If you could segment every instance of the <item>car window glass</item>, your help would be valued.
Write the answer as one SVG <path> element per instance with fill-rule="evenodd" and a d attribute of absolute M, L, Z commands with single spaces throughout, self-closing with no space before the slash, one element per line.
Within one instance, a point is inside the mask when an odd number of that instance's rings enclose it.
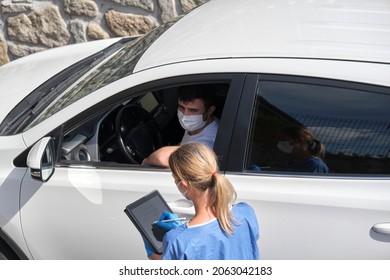
<path fill-rule="evenodd" d="M 288 127 L 303 127 L 309 129 L 317 140 L 324 145 L 325 151 L 323 160 L 331 173 L 372 174 L 390 174 L 390 95 L 387 93 L 321 85 L 272 81 L 260 81 L 257 88 L 257 94 L 251 129 L 251 136 L 246 165 L 246 170 L 261 171 L 315 172 L 313 174 L 325 173 L 321 171 L 311 171 L 288 168 L 303 159 L 295 154 L 295 144 L 297 140 L 283 139 L 281 131 Z M 288 140 L 288 142 L 279 143 L 283 140 Z M 292 152 L 290 146 L 294 147 Z"/>
<path fill-rule="evenodd" d="M 25 125 L 24 130 L 31 128 L 67 106 L 103 87 L 133 73 L 134 67 L 142 55 L 154 41 L 170 27 L 182 17 L 177 17 L 175 20 L 164 24 L 156 28 L 152 31 L 134 40 L 129 40 L 121 49 L 101 63 L 94 67 L 80 79 L 75 82 L 73 80 L 69 81 L 67 76 L 60 84 L 56 86 L 56 90 L 51 91 L 48 99 L 42 104 L 38 104 L 39 110 L 35 110 L 29 117 L 32 118 Z M 74 73 L 70 73 L 69 76 Z"/>

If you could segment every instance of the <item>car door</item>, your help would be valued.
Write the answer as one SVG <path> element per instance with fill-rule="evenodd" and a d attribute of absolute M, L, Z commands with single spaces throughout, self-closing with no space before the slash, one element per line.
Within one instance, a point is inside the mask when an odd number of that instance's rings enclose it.
<path fill-rule="evenodd" d="M 255 208 L 260 227 L 260 238 L 259 245 L 261 258 L 266 259 L 390 259 L 390 237 L 388 228 L 390 224 L 390 169 L 389 158 L 390 136 L 389 128 L 390 112 L 390 88 L 334 80 L 272 75 L 251 75 L 247 81 L 237 118 L 226 166 L 226 175 L 233 183 L 238 194 L 238 200 L 246 201 Z M 332 173 L 318 173 L 294 172 L 281 169 L 280 165 L 292 159 L 276 149 L 279 129 L 292 124 L 308 127 L 325 146 L 326 152 L 324 160 Z"/>
<path fill-rule="evenodd" d="M 97 129 L 92 123 L 97 119 L 97 123 L 110 118 L 112 103 L 119 105 L 126 102 L 117 96 L 105 101 L 105 107 L 100 104 L 88 109 L 55 130 L 50 136 L 55 139 L 60 151 L 67 152 L 56 164 L 54 173 L 48 181 L 44 183 L 35 180 L 30 176 L 25 176 L 21 188 L 21 221 L 28 248 L 35 259 L 146 259 L 146 254 L 141 236 L 124 212 L 125 206 L 155 189 L 159 190 L 174 212 L 182 216 L 191 216 L 194 211 L 192 203 L 184 199 L 177 190 L 170 172 L 164 168 L 154 167 L 109 160 L 107 154 L 102 161 L 102 153 L 95 150 L 104 145 L 98 139 L 93 146 L 94 140 L 106 125 L 99 124 Z M 224 112 L 235 112 L 237 108 L 245 75 L 224 75 L 190 76 L 163 80 L 157 85 L 153 83 L 118 94 L 130 98 L 139 96 L 143 93 L 162 88 L 169 89 L 181 84 L 197 83 L 228 82 L 229 86 L 221 117 L 221 123 L 215 146 L 221 146 L 218 150 L 224 154 L 225 138 L 230 140 L 229 130 L 230 123 L 223 120 L 229 114 Z M 86 139 L 91 139 L 79 146 L 77 157 L 69 156 L 75 141 Z M 65 144 L 66 137 L 79 129 L 86 137 L 75 136 Z M 89 151 L 87 157 L 85 151 Z"/>

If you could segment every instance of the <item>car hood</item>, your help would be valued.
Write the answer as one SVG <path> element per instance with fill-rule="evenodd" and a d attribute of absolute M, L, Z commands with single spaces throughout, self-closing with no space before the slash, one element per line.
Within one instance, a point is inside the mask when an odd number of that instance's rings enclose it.
<path fill-rule="evenodd" d="M 36 53 L 13 61 L 0 67 L 0 97 L 2 101 L 0 103 L 0 124 L 10 111 L 29 94 L 41 84 L 62 70 L 70 66 L 76 62 L 93 54 L 105 48 L 122 38 L 114 38 L 112 39 L 100 40 L 84 43 L 64 46 Z"/>

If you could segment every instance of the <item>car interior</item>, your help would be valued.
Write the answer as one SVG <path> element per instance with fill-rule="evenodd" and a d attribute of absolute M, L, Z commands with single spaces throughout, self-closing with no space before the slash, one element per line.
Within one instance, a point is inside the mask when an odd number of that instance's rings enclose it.
<path fill-rule="evenodd" d="M 136 95 L 131 95 L 114 106 L 107 106 L 107 110 L 84 122 L 64 135 L 61 148 L 61 161 L 71 161 L 81 162 L 85 161 L 98 162 L 111 162 L 120 163 L 141 164 L 143 159 L 150 155 L 155 150 L 163 146 L 179 144 L 184 132 L 177 119 L 177 92 L 179 85 L 165 88 L 153 90 Z M 212 84 L 216 90 L 216 109 L 214 116 L 220 119 L 229 87 L 227 83 Z"/>

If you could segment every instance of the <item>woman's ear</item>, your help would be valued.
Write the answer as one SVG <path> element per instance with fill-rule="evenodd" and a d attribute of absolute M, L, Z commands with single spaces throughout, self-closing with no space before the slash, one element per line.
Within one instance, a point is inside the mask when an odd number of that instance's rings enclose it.
<path fill-rule="evenodd" d="M 187 189 L 188 189 L 189 185 L 187 181 L 183 180 L 181 180 L 181 185 Z"/>

